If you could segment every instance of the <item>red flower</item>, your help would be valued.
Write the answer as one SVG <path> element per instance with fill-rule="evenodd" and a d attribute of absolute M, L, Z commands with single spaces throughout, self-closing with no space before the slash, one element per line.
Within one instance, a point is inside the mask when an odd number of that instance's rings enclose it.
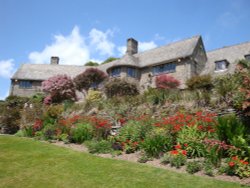
<path fill-rule="evenodd" d="M 238 157 L 237 156 L 233 156 L 232 159 L 233 160 L 238 160 Z"/>
<path fill-rule="evenodd" d="M 230 162 L 227 164 L 231 167 L 235 166 L 235 163 L 231 161 L 232 162 Z"/>
<path fill-rule="evenodd" d="M 181 145 L 179 144 L 175 146 L 176 151 L 177 149 L 181 149 Z"/>
<path fill-rule="evenodd" d="M 182 150 L 182 154 L 185 155 L 187 155 L 187 151 L 186 150 Z"/>
<path fill-rule="evenodd" d="M 185 145 L 183 146 L 188 147 L 188 144 L 186 143 L 183 144 Z"/>
<path fill-rule="evenodd" d="M 248 165 L 249 163 L 246 161 L 243 162 L 244 165 Z"/>
<path fill-rule="evenodd" d="M 244 160 L 240 160 L 241 163 L 243 164 L 245 161 Z"/>
<path fill-rule="evenodd" d="M 177 155 L 178 153 L 178 151 L 176 150 L 172 150 L 171 153 L 173 155 Z"/>

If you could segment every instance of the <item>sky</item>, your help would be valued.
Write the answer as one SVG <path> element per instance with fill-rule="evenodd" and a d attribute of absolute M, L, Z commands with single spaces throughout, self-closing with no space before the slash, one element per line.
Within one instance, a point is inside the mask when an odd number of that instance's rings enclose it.
<path fill-rule="evenodd" d="M 60 64 L 83 65 L 89 61 L 101 62 L 110 57 L 121 57 L 124 53 L 126 49 L 126 40 L 131 37 L 135 38 L 139 43 L 139 51 L 144 51 L 197 35 L 201 35 L 207 51 L 248 41 L 250 41 L 250 0 L 0 0 L 0 99 L 4 99 L 9 93 L 10 83 L 10 79 L 14 72 L 19 68 L 21 64 L 30 63 L 49 64 L 51 56 L 60 56 Z"/>

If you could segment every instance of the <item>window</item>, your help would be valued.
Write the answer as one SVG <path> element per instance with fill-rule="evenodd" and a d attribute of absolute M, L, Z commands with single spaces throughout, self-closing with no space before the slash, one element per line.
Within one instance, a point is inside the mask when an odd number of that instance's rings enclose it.
<path fill-rule="evenodd" d="M 134 68 L 128 67 L 127 70 L 127 75 L 130 77 L 134 77 L 135 79 L 136 75 L 136 69 Z"/>
<path fill-rule="evenodd" d="M 111 75 L 112 77 L 116 77 L 120 76 L 121 68 L 113 68 L 111 71 Z"/>
<path fill-rule="evenodd" d="M 32 88 L 32 82 L 30 81 L 20 81 L 19 83 L 19 87 L 22 88 Z"/>
<path fill-rule="evenodd" d="M 168 64 L 164 64 L 153 67 L 153 74 L 155 75 L 164 73 L 168 73 L 175 72 L 176 70 L 176 64 L 172 63 L 166 63 Z"/>
<path fill-rule="evenodd" d="M 229 63 L 225 60 L 223 60 L 215 62 L 215 71 L 223 71 L 227 69 Z"/>
<path fill-rule="evenodd" d="M 245 59 L 249 61 L 250 61 L 250 54 L 246 54 L 248 55 L 245 55 Z"/>

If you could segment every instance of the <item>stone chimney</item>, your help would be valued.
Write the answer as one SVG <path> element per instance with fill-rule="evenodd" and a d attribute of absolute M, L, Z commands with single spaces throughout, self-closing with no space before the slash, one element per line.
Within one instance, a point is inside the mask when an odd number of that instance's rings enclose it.
<path fill-rule="evenodd" d="M 50 64 L 53 65 L 58 65 L 59 63 L 59 57 L 55 56 L 52 56 L 51 59 Z"/>
<path fill-rule="evenodd" d="M 135 39 L 131 38 L 127 39 L 127 49 L 126 54 L 131 55 L 136 54 L 138 51 L 138 43 Z"/>

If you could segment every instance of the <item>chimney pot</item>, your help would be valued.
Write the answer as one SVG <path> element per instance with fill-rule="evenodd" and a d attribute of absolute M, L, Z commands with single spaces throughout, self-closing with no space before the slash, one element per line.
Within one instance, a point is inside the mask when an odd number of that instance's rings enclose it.
<path fill-rule="evenodd" d="M 53 65 L 58 65 L 59 63 L 59 57 L 55 56 L 53 56 L 52 55 L 50 64 Z"/>
<path fill-rule="evenodd" d="M 136 54 L 138 51 L 138 43 L 135 39 L 131 38 L 127 39 L 127 49 L 126 53 L 130 55 Z"/>

